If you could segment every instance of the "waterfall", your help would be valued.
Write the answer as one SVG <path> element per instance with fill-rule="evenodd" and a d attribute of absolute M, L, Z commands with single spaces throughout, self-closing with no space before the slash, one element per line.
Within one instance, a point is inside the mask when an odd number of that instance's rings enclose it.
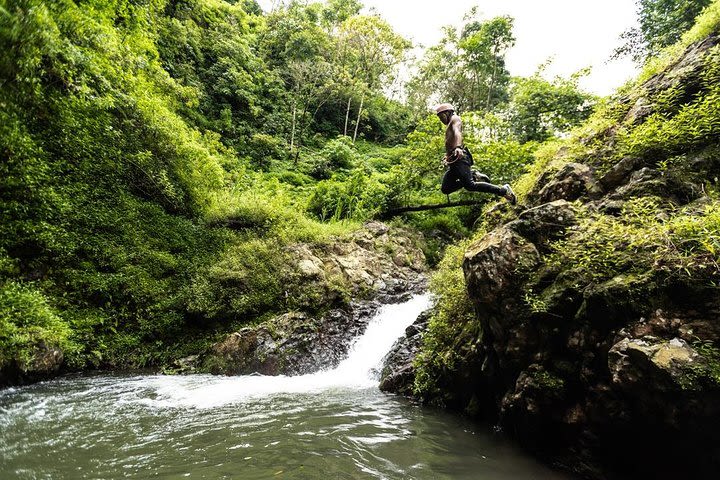
<path fill-rule="evenodd" d="M 199 408 L 211 408 L 231 403 L 237 403 L 270 395 L 287 393 L 291 394 L 316 392 L 334 389 L 365 389 L 377 385 L 376 372 L 382 360 L 397 339 L 403 335 L 405 329 L 416 320 L 419 314 L 430 306 L 430 298 L 428 294 L 414 296 L 408 301 L 403 303 L 383 306 L 369 323 L 365 333 L 356 339 L 350 350 L 348 357 L 335 368 L 310 374 L 294 376 L 271 376 L 251 375 L 232 377 L 222 377 L 203 375 L 169 377 L 163 376 L 146 377 L 143 382 L 147 388 L 148 383 L 155 388 L 158 396 L 154 399 L 146 399 L 146 403 L 164 406 L 191 406 Z"/>

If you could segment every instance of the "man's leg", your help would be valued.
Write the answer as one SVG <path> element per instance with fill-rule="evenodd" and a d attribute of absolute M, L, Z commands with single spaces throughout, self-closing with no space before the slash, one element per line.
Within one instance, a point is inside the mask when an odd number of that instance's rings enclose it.
<path fill-rule="evenodd" d="M 461 161 L 459 161 L 452 165 L 450 172 L 454 169 L 461 182 L 462 187 L 470 191 L 490 193 L 500 196 L 505 196 L 507 192 L 505 187 L 483 182 L 473 182 L 471 169 L 470 165 Z"/>
<path fill-rule="evenodd" d="M 445 172 L 443 177 L 441 185 L 441 189 L 442 193 L 447 195 L 456 191 L 462 188 L 461 180 L 457 173 L 452 166 Z"/>

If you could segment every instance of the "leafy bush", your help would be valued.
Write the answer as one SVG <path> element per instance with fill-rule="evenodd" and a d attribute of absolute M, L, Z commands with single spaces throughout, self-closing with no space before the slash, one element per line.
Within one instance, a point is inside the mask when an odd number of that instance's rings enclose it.
<path fill-rule="evenodd" d="M 13 281 L 9 281 L 0 285 L 0 369 L 12 361 L 16 361 L 23 370 L 31 369 L 36 346 L 44 344 L 51 348 L 60 348 L 65 355 L 71 355 L 77 351 L 79 346 L 70 339 L 72 331 L 70 327 L 48 303 L 48 299 L 37 289 L 30 285 Z"/>
<path fill-rule="evenodd" d="M 250 157 L 253 165 L 257 166 L 259 169 L 267 171 L 274 160 L 280 160 L 287 157 L 287 152 L 283 143 L 275 137 L 261 133 L 256 133 L 251 136 L 246 152 Z"/>
<path fill-rule="evenodd" d="M 226 321 L 248 319 L 266 312 L 283 310 L 285 306 L 277 303 L 286 300 L 285 292 L 292 289 L 288 281 L 291 275 L 288 259 L 276 242 L 263 240 L 258 238 L 251 238 L 245 241 L 230 246 L 215 263 L 200 271 L 187 287 L 188 309 L 190 313 L 205 320 Z"/>
<path fill-rule="evenodd" d="M 350 138 L 345 136 L 340 136 L 327 142 L 314 161 L 310 173 L 315 179 L 329 179 L 335 171 L 342 169 L 348 169 L 353 167 L 357 158 L 357 154 Z"/>
<path fill-rule="evenodd" d="M 318 183 L 308 201 L 307 210 L 321 220 L 362 219 L 371 217 L 382 210 L 386 203 L 388 190 L 385 184 L 381 183 L 378 175 L 370 175 L 360 170 L 356 170 L 346 181 L 326 180 Z"/>

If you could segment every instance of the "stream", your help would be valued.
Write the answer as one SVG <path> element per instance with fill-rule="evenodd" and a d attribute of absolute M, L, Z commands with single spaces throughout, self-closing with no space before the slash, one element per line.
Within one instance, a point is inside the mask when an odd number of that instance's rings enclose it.
<path fill-rule="evenodd" d="M 349 357 L 335 369 L 295 377 L 186 375 L 182 376 L 102 374 L 69 376 L 33 385 L 0 391 L 0 479 L 113 479 L 117 478 L 212 479 L 485 479 L 490 480 L 511 479 L 556 480 L 571 478 L 542 465 L 487 428 L 454 414 L 418 406 L 406 399 L 381 393 L 377 387 L 377 370 L 385 353 L 430 302 L 428 295 L 419 295 L 404 303 L 384 306 L 352 348 Z"/>

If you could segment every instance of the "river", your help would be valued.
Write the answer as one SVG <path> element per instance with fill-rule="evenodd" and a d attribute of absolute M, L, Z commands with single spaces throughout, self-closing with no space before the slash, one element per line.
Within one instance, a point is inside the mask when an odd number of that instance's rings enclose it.
<path fill-rule="evenodd" d="M 418 295 L 406 303 L 384 306 L 370 323 L 365 334 L 357 340 L 348 358 L 333 370 L 295 377 L 185 375 L 181 376 L 99 374 L 69 376 L 29 386 L 0 390 L 0 479 L 85 479 L 150 478 L 177 479 L 416 479 L 557 480 L 570 478 L 539 464 L 499 436 L 459 416 L 416 405 L 406 399 L 381 393 L 377 387 L 377 370 L 382 358 L 408 325 L 429 305 L 428 295 Z"/>

